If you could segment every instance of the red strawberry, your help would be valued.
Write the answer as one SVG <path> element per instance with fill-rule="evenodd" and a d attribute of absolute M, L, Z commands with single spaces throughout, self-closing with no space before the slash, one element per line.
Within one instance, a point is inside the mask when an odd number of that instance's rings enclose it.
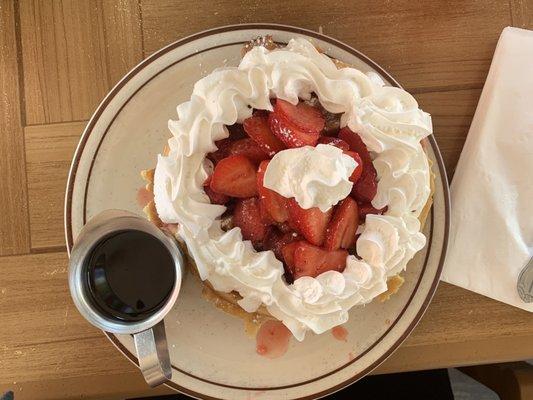
<path fill-rule="evenodd" d="M 318 144 L 325 144 L 334 146 L 339 148 L 346 152 L 350 149 L 349 145 L 343 140 L 335 137 L 327 136 L 323 136 L 318 139 Z"/>
<path fill-rule="evenodd" d="M 228 150 L 229 146 L 233 143 L 232 139 L 228 138 L 227 138 L 219 140 L 215 142 L 215 144 L 217 146 L 217 150 L 211 153 L 207 153 L 207 157 L 216 164 L 222 159 L 228 156 Z"/>
<path fill-rule="evenodd" d="M 347 197 L 336 207 L 331 221 L 326 231 L 326 238 L 324 244 L 324 248 L 328 250 L 336 250 L 340 248 L 348 249 L 355 245 L 356 237 L 355 236 L 359 221 L 359 216 L 358 205 L 351 197 Z"/>
<path fill-rule="evenodd" d="M 285 244 L 282 248 L 282 255 L 284 263 L 285 275 L 286 282 L 290 284 L 294 281 L 293 271 L 295 270 L 294 257 L 294 253 L 300 242 L 296 241 L 297 242 L 292 242 Z"/>
<path fill-rule="evenodd" d="M 299 102 L 296 106 L 284 100 L 277 99 L 273 109 L 278 115 L 286 120 L 298 130 L 308 132 L 319 133 L 324 129 L 325 121 L 324 117 L 319 109 L 303 102 Z"/>
<path fill-rule="evenodd" d="M 234 225 L 241 228 L 241 232 L 244 240 L 250 240 L 254 242 L 262 241 L 267 233 L 268 229 L 267 225 L 263 222 L 261 217 L 258 199 L 254 197 L 237 201 L 233 216 L 233 221 Z"/>
<path fill-rule="evenodd" d="M 300 242 L 299 241 L 297 242 L 293 242 L 286 244 L 282 247 L 282 255 L 285 262 L 289 267 L 293 268 L 294 266 L 294 252 L 296 248 Z"/>
<path fill-rule="evenodd" d="M 268 159 L 268 156 L 266 152 L 262 150 L 254 140 L 250 138 L 245 138 L 233 142 L 229 145 L 228 149 L 229 155 L 242 155 L 246 156 L 249 160 L 257 164 L 264 160 Z"/>
<path fill-rule="evenodd" d="M 363 172 L 364 167 L 363 166 L 363 162 L 361 158 L 358 153 L 351 151 L 345 151 L 345 155 L 346 154 L 350 156 L 356 161 L 357 165 L 350 177 L 349 180 L 355 184 L 360 178 Z"/>
<path fill-rule="evenodd" d="M 326 212 L 322 212 L 319 208 L 304 209 L 299 206 L 295 199 L 290 199 L 288 203 L 289 217 L 289 223 L 298 230 L 298 232 L 302 234 L 306 240 L 315 245 L 320 246 L 323 244 L 327 226 L 330 220 L 332 213 L 331 209 Z"/>
<path fill-rule="evenodd" d="M 315 277 L 326 271 L 334 270 L 342 272 L 346 265 L 346 259 L 349 253 L 345 250 L 340 250 L 328 251 L 304 241 L 298 241 L 285 246 L 283 250 L 284 255 L 288 258 L 287 265 L 291 271 L 292 275 L 295 280 L 303 276 Z"/>
<path fill-rule="evenodd" d="M 361 220 L 365 220 L 367 215 L 369 214 L 373 214 L 380 215 L 387 211 L 388 207 L 386 205 L 385 207 L 381 209 L 377 209 L 373 207 L 371 203 L 362 203 L 360 204 L 359 205 L 359 219 Z"/>
<path fill-rule="evenodd" d="M 285 245 L 298 240 L 301 240 L 298 235 L 291 233 L 283 233 L 275 229 L 271 229 L 265 238 L 263 242 L 263 246 L 264 250 L 272 250 L 278 260 L 282 261 L 284 260 L 283 256 L 282 249 Z"/>
<path fill-rule="evenodd" d="M 213 172 L 210 184 L 210 188 L 216 192 L 232 197 L 245 198 L 257 195 L 256 178 L 256 168 L 252 162 L 246 157 L 242 155 L 236 155 L 227 157 L 219 161 Z"/>
<path fill-rule="evenodd" d="M 293 232 L 293 228 L 286 222 L 284 222 L 277 225 L 277 226 L 280 231 L 284 233 Z"/>
<path fill-rule="evenodd" d="M 281 141 L 271 132 L 267 117 L 258 114 L 247 119 L 242 123 L 246 132 L 259 146 L 264 151 L 271 157 L 281 150 L 285 149 L 285 147 Z"/>
<path fill-rule="evenodd" d="M 354 151 L 358 153 L 363 163 L 363 170 L 361 176 L 352 188 L 352 196 L 357 200 L 363 202 L 370 202 L 375 196 L 377 192 L 377 173 L 373 165 L 369 152 L 359 135 L 351 131 L 349 128 L 345 127 L 339 133 L 339 137 L 350 145 L 350 150 Z"/>
<path fill-rule="evenodd" d="M 259 203 L 261 216 L 264 223 L 268 225 L 274 225 L 275 223 L 267 208 L 266 207 L 265 202 L 260 199 L 262 198 L 259 198 Z"/>
<path fill-rule="evenodd" d="M 315 146 L 319 137 L 319 132 L 308 132 L 300 130 L 283 117 L 272 111 L 269 116 L 268 120 L 270 128 L 273 134 L 283 142 L 288 147 L 292 148 L 306 146 L 306 145 Z"/>
<path fill-rule="evenodd" d="M 370 202 L 375 196 L 377 192 L 377 174 L 375 170 L 368 172 L 369 168 L 364 163 L 363 172 L 359 180 L 353 186 L 351 194 L 355 199 L 359 201 Z"/>
<path fill-rule="evenodd" d="M 261 202 L 263 203 L 265 208 L 275 222 L 282 223 L 288 219 L 288 211 L 287 209 L 288 199 L 273 191 L 263 186 L 264 175 L 269 162 L 270 161 L 263 161 L 260 165 L 257 174 L 257 187 Z"/>
<path fill-rule="evenodd" d="M 338 137 L 349 144 L 351 152 L 352 150 L 359 154 L 364 163 L 370 162 L 372 161 L 368 150 L 366 146 L 359 135 L 351 131 L 348 127 L 343 127 L 339 132 Z"/>
<path fill-rule="evenodd" d="M 204 190 L 205 192 L 208 196 L 212 204 L 216 204 L 223 205 L 229 201 L 230 199 L 229 197 L 223 194 L 215 192 L 210 188 L 211 176 L 207 178 L 207 179 L 204 183 Z"/>

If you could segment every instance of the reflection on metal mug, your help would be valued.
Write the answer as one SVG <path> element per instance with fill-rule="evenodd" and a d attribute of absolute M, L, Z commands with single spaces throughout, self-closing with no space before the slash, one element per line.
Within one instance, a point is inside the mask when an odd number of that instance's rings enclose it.
<path fill-rule="evenodd" d="M 183 255 L 175 239 L 161 230 L 144 218 L 129 212 L 118 210 L 107 210 L 93 218 L 83 227 L 70 253 L 69 284 L 72 298 L 80 313 L 93 325 L 105 331 L 120 334 L 133 334 L 140 368 L 148 384 L 156 386 L 171 378 L 172 373 L 163 319 L 175 303 L 179 293 L 184 271 Z"/>

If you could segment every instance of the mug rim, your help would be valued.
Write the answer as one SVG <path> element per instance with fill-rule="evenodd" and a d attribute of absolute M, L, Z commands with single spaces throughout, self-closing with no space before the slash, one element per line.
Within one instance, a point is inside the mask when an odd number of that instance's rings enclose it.
<path fill-rule="evenodd" d="M 182 253 L 175 239 L 171 237 L 147 220 L 136 214 L 122 210 L 109 209 L 102 212 L 93 218 L 83 227 L 72 248 L 69 263 L 69 286 L 72 299 L 79 312 L 94 326 L 107 332 L 119 334 L 134 334 L 147 330 L 161 322 L 176 302 L 181 286 L 184 269 L 184 262 Z M 91 301 L 89 292 L 85 277 L 85 263 L 91 252 L 100 241 L 109 235 L 125 230 L 134 230 L 144 232 L 158 239 L 170 253 L 175 266 L 175 282 L 169 295 L 162 306 L 146 318 L 138 321 L 124 321 L 107 315 Z"/>

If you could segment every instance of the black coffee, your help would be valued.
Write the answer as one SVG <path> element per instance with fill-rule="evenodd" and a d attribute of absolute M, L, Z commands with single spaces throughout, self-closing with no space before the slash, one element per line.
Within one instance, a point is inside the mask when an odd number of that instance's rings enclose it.
<path fill-rule="evenodd" d="M 174 261 L 168 249 L 154 237 L 147 233 L 133 230 L 127 230 L 114 233 L 104 239 L 96 245 L 88 262 L 88 283 L 96 306 L 100 308 L 103 312 L 116 318 L 127 321 L 138 321 L 146 318 L 159 309 L 167 299 L 171 292 L 176 278 Z"/>

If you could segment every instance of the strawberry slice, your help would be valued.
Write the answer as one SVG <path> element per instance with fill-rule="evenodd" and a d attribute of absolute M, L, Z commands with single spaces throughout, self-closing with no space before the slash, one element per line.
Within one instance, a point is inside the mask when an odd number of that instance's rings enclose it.
<path fill-rule="evenodd" d="M 350 130 L 348 127 L 343 127 L 339 132 L 338 137 L 344 141 L 349 144 L 350 150 L 355 152 L 359 154 L 364 163 L 370 162 L 372 161 L 368 150 L 366 146 L 359 135 Z"/>
<path fill-rule="evenodd" d="M 301 241 L 297 241 L 295 242 L 291 242 L 286 244 L 282 246 L 282 256 L 285 263 L 292 269 L 294 268 L 294 253 L 300 242 Z"/>
<path fill-rule="evenodd" d="M 245 138 L 233 142 L 229 145 L 228 150 L 229 155 L 242 155 L 246 156 L 249 160 L 257 164 L 261 163 L 260 162 L 269 158 L 267 153 L 261 149 L 257 143 L 253 139 L 249 138 Z"/>
<path fill-rule="evenodd" d="M 273 191 L 263 186 L 264 175 L 266 171 L 269 161 L 263 161 L 260 165 L 257 174 L 257 187 L 261 202 L 266 210 L 274 221 L 280 223 L 287 221 L 289 215 L 287 209 L 288 199 Z"/>
<path fill-rule="evenodd" d="M 298 247 L 299 241 L 292 242 L 285 244 L 282 248 L 282 254 L 285 273 L 285 278 L 288 284 L 293 283 L 294 279 L 293 272 L 295 269 L 294 258 L 294 254 L 297 247 Z"/>
<path fill-rule="evenodd" d="M 223 205 L 227 203 L 230 199 L 231 198 L 223 194 L 215 192 L 210 187 L 211 177 L 212 176 L 208 177 L 204 183 L 204 190 L 205 192 L 208 196 L 212 204 L 216 204 Z"/>
<path fill-rule="evenodd" d="M 345 154 L 349 155 L 351 157 L 356 161 L 357 165 L 350 177 L 349 180 L 355 184 L 360 178 L 363 172 L 363 162 L 361 158 L 358 153 L 351 151 L 345 151 Z"/>
<path fill-rule="evenodd" d="M 356 241 L 356 232 L 359 221 L 359 217 L 358 204 L 350 197 L 346 197 L 335 209 L 335 211 L 326 231 L 326 236 L 324 244 L 324 248 L 328 250 L 336 250 L 340 248 L 348 249 L 354 246 Z"/>
<path fill-rule="evenodd" d="M 213 152 L 207 154 L 207 158 L 209 158 L 215 164 L 216 164 L 222 159 L 227 157 L 228 155 L 228 149 L 231 144 L 232 144 L 233 140 L 229 138 L 219 140 L 215 142 L 215 144 L 217 146 L 217 150 Z"/>
<path fill-rule="evenodd" d="M 232 197 L 245 198 L 257 195 L 256 176 L 256 167 L 248 158 L 242 155 L 233 155 L 225 158 L 219 161 L 215 168 L 211 178 L 210 188 L 216 192 Z"/>
<path fill-rule="evenodd" d="M 371 203 L 360 203 L 359 206 L 359 219 L 364 221 L 365 220 L 367 215 L 370 214 L 380 215 L 387 211 L 388 207 L 386 205 L 385 207 L 381 209 L 377 209 L 373 207 Z"/>
<path fill-rule="evenodd" d="M 278 228 L 281 232 L 286 233 L 293 232 L 293 229 L 288 222 L 284 222 L 277 225 Z"/>
<path fill-rule="evenodd" d="M 377 192 L 377 173 L 373 165 L 369 152 L 359 135 L 353 132 L 348 127 L 344 127 L 339 133 L 339 138 L 347 142 L 350 146 L 350 150 L 354 151 L 358 153 L 363 163 L 363 170 L 361 176 L 354 185 L 352 189 L 352 195 L 357 201 L 364 202 L 370 202 L 375 196 Z"/>
<path fill-rule="evenodd" d="M 325 121 L 324 117 L 319 109 L 303 102 L 299 102 L 296 106 L 282 99 L 277 99 L 274 106 L 274 110 L 278 115 L 286 120 L 298 130 L 308 132 L 319 133 L 324 129 Z"/>
<path fill-rule="evenodd" d="M 335 137 L 327 136 L 321 136 L 318 140 L 318 144 L 324 144 L 331 145 L 337 147 L 346 152 L 350 149 L 350 147 L 348 143 L 347 143 L 343 140 Z"/>
<path fill-rule="evenodd" d="M 267 153 L 270 158 L 278 152 L 286 148 L 281 141 L 271 132 L 267 117 L 261 114 L 257 114 L 243 121 L 243 125 L 244 129 L 249 136 L 251 138 L 258 144 L 261 149 Z"/>
<path fill-rule="evenodd" d="M 276 223 L 273 219 L 268 210 L 264 201 L 262 201 L 259 197 L 259 203 L 261 216 L 264 223 L 268 225 L 275 225 Z"/>
<path fill-rule="evenodd" d="M 262 220 L 260 211 L 259 202 L 257 198 L 254 197 L 237 201 L 233 216 L 233 221 L 234 225 L 241 228 L 241 232 L 244 240 L 250 240 L 254 242 L 262 241 L 266 236 L 268 229 L 267 225 Z"/>
<path fill-rule="evenodd" d="M 268 118 L 268 122 L 272 133 L 288 147 L 293 148 L 307 146 L 315 146 L 319 137 L 319 131 L 311 132 L 300 130 L 283 117 L 275 112 L 271 112 Z"/>
<path fill-rule="evenodd" d="M 346 259 L 349 253 L 345 250 L 339 250 L 329 251 L 313 245 L 305 241 L 297 241 L 283 247 L 283 254 L 285 255 L 287 265 L 295 280 L 301 277 L 306 276 L 315 277 L 324 272 L 332 270 L 342 272 L 346 265 Z"/>
<path fill-rule="evenodd" d="M 271 229 L 265 238 L 263 242 L 263 246 L 264 250 L 272 250 L 278 260 L 283 261 L 284 259 L 283 255 L 282 250 L 284 246 L 290 243 L 302 239 L 297 234 L 289 233 L 283 233 L 275 229 Z"/>
<path fill-rule="evenodd" d="M 320 246 L 323 244 L 327 227 L 332 215 L 332 208 L 326 212 L 322 212 L 319 208 L 302 209 L 295 199 L 290 199 L 288 203 L 289 218 L 289 222 L 297 231 L 303 235 L 306 240 L 315 245 Z"/>

